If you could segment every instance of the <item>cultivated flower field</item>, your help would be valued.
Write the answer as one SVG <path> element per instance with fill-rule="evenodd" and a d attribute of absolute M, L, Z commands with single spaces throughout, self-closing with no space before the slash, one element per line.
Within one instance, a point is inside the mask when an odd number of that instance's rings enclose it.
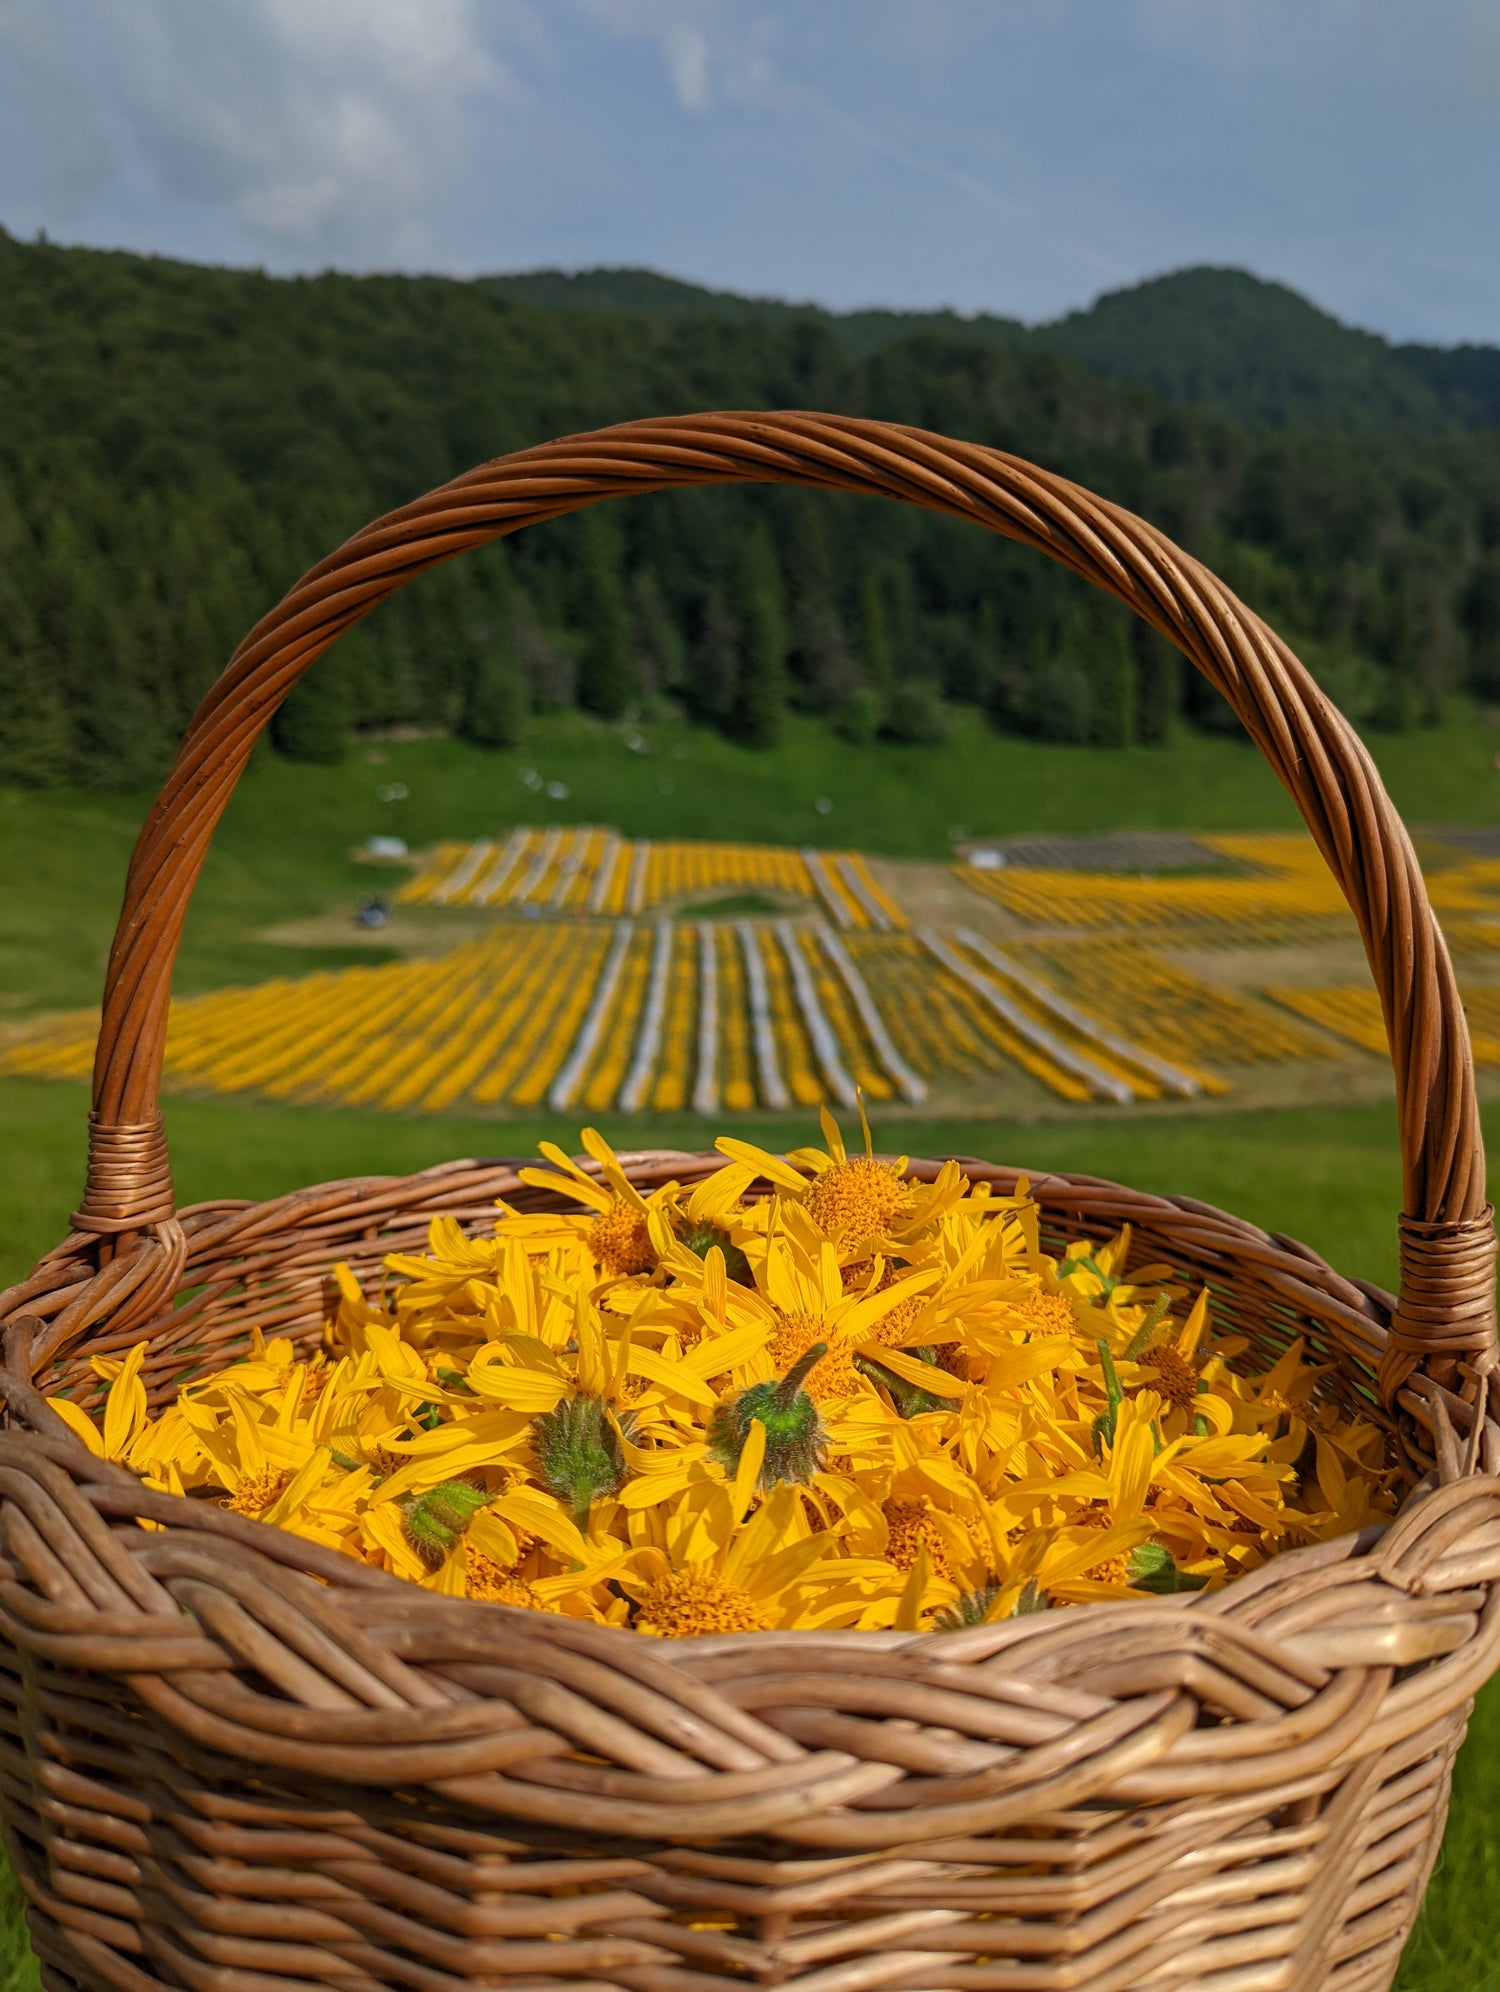
<path fill-rule="evenodd" d="M 1336 885 L 1309 838 L 1273 835 L 1201 837 L 1206 863 L 1216 856 L 1253 869 L 1246 875 L 1177 875 L 1136 877 L 1034 868 L 989 870 L 966 866 L 959 868 L 964 882 L 998 901 L 1009 912 L 1038 927 L 1151 930 L 1189 927 L 1227 946 L 1316 939 L 1349 924 L 1350 916 Z"/>
<path fill-rule="evenodd" d="M 440 844 L 399 896 L 404 902 L 635 916 L 693 894 L 767 892 L 817 904 L 839 928 L 886 931 L 906 925 L 906 917 L 877 883 L 861 853 L 697 840 L 628 840 L 608 830 L 586 826 L 542 830 L 518 826 L 503 839 Z"/>
<path fill-rule="evenodd" d="M 1223 1084 L 1122 1039 L 1018 968 L 1012 977 L 973 934 L 861 934 L 847 942 L 819 916 L 810 920 L 507 922 L 439 959 L 326 972 L 186 1000 L 173 1006 L 165 1078 L 178 1087 L 389 1110 L 442 1111 L 462 1106 L 563 1111 L 741 1112 L 871 1100 L 923 1104 L 934 1078 L 975 1079 L 1018 1064 L 1063 1099 L 1185 1097 Z M 3 1069 L 33 1076 L 86 1077 L 92 1058 L 92 1028 L 77 1018 L 6 1053 Z"/>
<path fill-rule="evenodd" d="M 1140 876 L 1034 867 L 989 869 L 967 864 L 956 867 L 962 880 L 1025 922 L 1041 927 L 1136 931 L 1193 930 L 1198 945 L 1246 946 L 1319 941 L 1353 931 L 1351 917 L 1338 888 L 1311 839 L 1302 833 L 1207 834 L 1195 838 L 1205 866 L 1225 862 L 1235 870 Z M 1437 849 L 1428 877 L 1430 899 L 1446 926 L 1474 927 L 1470 915 L 1500 917 L 1500 860 Z M 1465 937 L 1474 945 L 1500 946 L 1499 926 Z"/>
<path fill-rule="evenodd" d="M 1269 988 L 1267 994 L 1292 1011 L 1353 1044 L 1383 1055 L 1386 1044 L 1384 1023 L 1375 989 L 1355 986 Z M 1500 990 L 1468 987 L 1463 997 L 1476 1064 L 1493 1066 L 1500 1065 Z"/>
<path fill-rule="evenodd" d="M 495 839 L 442 845 L 425 858 L 397 898 L 432 915 L 463 907 L 466 937 L 438 956 L 294 976 L 182 1000 L 172 1007 L 165 1078 L 175 1088 L 399 1112 L 696 1113 L 705 1116 L 853 1105 L 859 1095 L 895 1109 L 1046 1097 L 1076 1105 L 1226 1099 L 1278 1066 L 1356 1075 L 1361 1056 L 1384 1059 L 1384 1029 L 1372 988 L 1357 982 L 1352 923 L 1304 836 L 1202 838 L 1206 872 L 1157 875 L 1028 867 L 959 867 L 961 919 L 941 872 L 877 872 L 861 854 L 710 842 L 632 842 L 602 828 L 521 828 Z M 1463 969 L 1478 1062 L 1500 1067 L 1500 989 L 1485 986 L 1500 957 L 1500 864 L 1456 855 L 1431 881 Z M 75 1014 L 12 1028 L 0 1072 L 81 1079 L 90 1071 L 95 1020 Z M 728 917 L 735 896 L 785 911 Z M 1240 987 L 1212 968 L 1241 950 Z M 1242 963 L 1260 958 L 1269 972 L 1246 983 Z M 474 936 L 474 912 L 492 915 Z M 945 917 L 926 919 L 928 897 Z"/>

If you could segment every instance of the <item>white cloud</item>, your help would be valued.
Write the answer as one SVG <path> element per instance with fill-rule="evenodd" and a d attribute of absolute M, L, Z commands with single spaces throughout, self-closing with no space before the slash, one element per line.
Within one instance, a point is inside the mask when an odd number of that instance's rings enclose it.
<path fill-rule="evenodd" d="M 515 102 L 523 92 L 517 70 L 493 52 L 498 44 L 523 56 L 542 52 L 540 28 L 523 0 L 177 0 L 13 0 L 11 14 L 50 15 L 54 33 L 65 20 L 71 25 L 75 76 L 88 71 L 77 52 L 91 43 L 98 66 L 90 124 L 99 146 L 124 144 L 163 195 L 218 209 L 278 255 L 366 264 L 420 257 L 446 189 L 466 168 L 476 107 Z"/>
<path fill-rule="evenodd" d="M 576 0 L 584 17 L 618 37 L 655 41 L 678 107 L 700 117 L 724 102 L 747 103 L 763 100 L 774 81 L 768 48 L 776 25 L 769 13 L 734 0 L 726 7 L 725 0 Z"/>

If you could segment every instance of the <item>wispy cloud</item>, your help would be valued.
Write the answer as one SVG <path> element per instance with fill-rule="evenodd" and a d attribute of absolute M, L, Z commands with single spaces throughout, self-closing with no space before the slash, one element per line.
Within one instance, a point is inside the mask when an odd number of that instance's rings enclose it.
<path fill-rule="evenodd" d="M 743 0 L 589 0 L 575 0 L 587 19 L 616 38 L 645 39 L 656 43 L 678 107 L 700 118 L 724 103 L 746 104 L 762 99 L 775 80 L 767 47 L 777 27 L 771 10 L 752 6 Z"/>

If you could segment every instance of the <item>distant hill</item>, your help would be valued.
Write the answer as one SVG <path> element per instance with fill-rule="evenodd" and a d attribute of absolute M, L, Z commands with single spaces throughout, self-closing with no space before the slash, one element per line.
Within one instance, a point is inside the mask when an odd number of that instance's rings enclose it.
<path fill-rule="evenodd" d="M 1041 349 L 1065 355 L 1104 377 L 1141 383 L 1177 403 L 1218 410 L 1250 428 L 1434 434 L 1500 429 L 1500 347 L 1395 345 L 1375 334 L 1348 327 L 1289 288 L 1237 269 L 1198 267 L 1165 275 L 1100 297 L 1090 308 L 1036 327 L 995 315 L 869 309 L 837 314 L 810 303 L 791 303 L 705 288 L 642 269 L 595 269 L 571 275 L 551 269 L 479 280 L 496 295 L 553 310 L 626 312 L 656 317 L 816 322 L 832 330 L 850 359 L 861 360 L 898 338 L 923 333 L 1012 350 Z"/>
<path fill-rule="evenodd" d="M 1249 427 L 1438 432 L 1456 429 L 1500 429 L 1500 347 L 1393 345 L 1378 335 L 1348 327 L 1284 285 L 1268 282 L 1236 269 L 1197 267 L 1101 296 L 1090 308 L 1036 329 L 1032 337 L 1103 375 L 1143 383 L 1178 403 L 1219 408 Z"/>
<path fill-rule="evenodd" d="M 549 310 L 619 313 L 674 319 L 715 317 L 740 321 L 815 324 L 832 332 L 848 358 L 859 362 L 896 339 L 916 334 L 934 334 L 1013 351 L 1042 342 L 1020 321 L 984 314 L 969 317 L 952 310 L 906 311 L 873 307 L 838 314 L 812 302 L 793 302 L 708 288 L 646 269 L 623 267 L 594 269 L 571 273 L 550 269 L 477 278 L 475 288 L 515 302 Z"/>

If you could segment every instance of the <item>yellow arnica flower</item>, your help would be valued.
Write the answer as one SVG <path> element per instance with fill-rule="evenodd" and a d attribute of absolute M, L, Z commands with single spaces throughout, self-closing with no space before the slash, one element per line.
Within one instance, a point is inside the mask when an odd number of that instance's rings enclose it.
<path fill-rule="evenodd" d="M 801 1149 L 784 1158 L 732 1137 L 721 1137 L 715 1146 L 733 1162 L 767 1180 L 784 1198 L 799 1201 L 822 1236 L 836 1245 L 847 1260 L 860 1260 L 880 1248 L 909 1239 L 933 1220 L 960 1180 L 955 1167 L 932 1186 L 917 1186 L 906 1180 L 907 1158 L 886 1162 L 874 1156 L 872 1135 L 861 1104 L 860 1112 L 866 1152 L 850 1156 L 834 1118 L 825 1106 L 820 1112 L 825 1147 Z"/>
<path fill-rule="evenodd" d="M 51 1400 L 66 1429 L 96 1457 L 121 1463 L 150 1488 L 197 1497 L 482 1608 L 545 1611 L 670 1639 L 818 1627 L 944 1631 L 1082 1603 L 1216 1587 L 1289 1547 L 1381 1523 L 1393 1512 L 1398 1481 L 1382 1432 L 1346 1407 L 1331 1371 L 1294 1340 L 1257 1376 L 1246 1336 L 1216 1334 L 1207 1293 L 1191 1294 L 1168 1266 L 1141 1265 L 1128 1229 L 1049 1257 L 1027 1185 L 1002 1198 L 949 1163 L 926 1185 L 877 1155 L 863 1114 L 864 1152 L 851 1155 L 827 1113 L 821 1146 L 779 1156 L 726 1138 L 724 1165 L 688 1191 L 671 1181 L 644 1196 L 598 1133 L 583 1134 L 588 1169 L 551 1145 L 525 1182 L 571 1208 L 531 1212 L 503 1205 L 485 1235 L 437 1218 L 422 1253 L 393 1254 L 368 1291 L 342 1266 L 322 1338 L 252 1335 L 242 1356 L 153 1409 L 148 1345 L 92 1361 L 105 1396 Z"/>

